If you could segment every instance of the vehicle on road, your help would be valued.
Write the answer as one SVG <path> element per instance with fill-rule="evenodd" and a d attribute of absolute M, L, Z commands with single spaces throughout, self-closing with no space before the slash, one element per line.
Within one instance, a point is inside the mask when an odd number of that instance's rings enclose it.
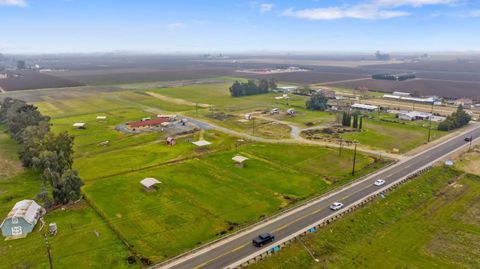
<path fill-rule="evenodd" d="M 385 180 L 381 179 L 377 179 L 374 183 L 375 186 L 381 186 L 385 184 Z"/>
<path fill-rule="evenodd" d="M 467 137 L 466 138 L 465 136 L 464 141 L 468 142 L 472 141 L 473 137 L 471 136 Z"/>
<path fill-rule="evenodd" d="M 330 209 L 334 210 L 335 211 L 341 209 L 343 206 L 343 204 L 339 202 L 334 202 L 331 206 L 330 204 Z"/>
<path fill-rule="evenodd" d="M 262 234 L 261 234 L 256 238 L 252 240 L 252 244 L 256 247 L 261 247 L 266 244 L 274 241 L 275 237 L 270 233 L 264 233 Z"/>

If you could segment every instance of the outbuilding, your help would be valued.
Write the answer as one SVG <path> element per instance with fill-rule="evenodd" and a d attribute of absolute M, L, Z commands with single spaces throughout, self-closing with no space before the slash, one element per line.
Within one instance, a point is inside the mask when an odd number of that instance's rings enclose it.
<path fill-rule="evenodd" d="M 241 168 L 245 167 L 245 161 L 249 159 L 249 158 L 239 155 L 235 156 L 232 159 L 235 163 L 236 166 Z"/>
<path fill-rule="evenodd" d="M 366 110 L 369 111 L 374 111 L 378 110 L 378 106 L 370 105 L 356 103 L 351 106 L 352 109 Z"/>
<path fill-rule="evenodd" d="M 86 123 L 78 122 L 79 123 L 74 123 L 73 126 L 74 128 L 79 129 L 86 129 Z"/>
<path fill-rule="evenodd" d="M 146 178 L 142 180 L 141 179 L 140 183 L 144 188 L 144 189 L 148 191 L 153 190 L 155 189 L 157 184 L 161 184 L 162 183 L 158 180 L 154 178 Z"/>
<path fill-rule="evenodd" d="M 195 145 L 199 147 L 204 147 L 212 144 L 210 143 L 212 142 L 209 142 L 205 140 L 198 140 L 200 141 L 191 142 Z"/>
<path fill-rule="evenodd" d="M 96 120 L 103 121 L 107 119 L 107 116 L 96 116 Z"/>
<path fill-rule="evenodd" d="M 13 239 L 26 237 L 28 233 L 32 232 L 39 219 L 45 214 L 45 210 L 34 201 L 32 200 L 23 200 L 16 203 L 1 224 L 0 227 L 2 231 L 2 235 L 8 239 Z"/>

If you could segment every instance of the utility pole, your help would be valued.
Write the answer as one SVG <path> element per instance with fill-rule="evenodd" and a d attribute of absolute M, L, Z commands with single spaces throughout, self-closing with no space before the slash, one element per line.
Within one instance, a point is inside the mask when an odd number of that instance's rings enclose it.
<path fill-rule="evenodd" d="M 50 247 L 47 235 L 48 234 L 44 233 L 45 241 L 45 243 L 46 247 L 49 260 L 49 265 L 50 269 L 53 269 L 53 265 L 50 249 Z"/>
<path fill-rule="evenodd" d="M 357 146 L 357 142 L 354 142 L 354 152 L 353 161 L 352 172 L 352 176 L 356 175 L 355 174 L 355 170 L 356 156 Z"/>
<path fill-rule="evenodd" d="M 428 136 L 427 143 L 430 142 L 431 136 L 431 129 L 433 114 L 433 107 L 434 103 L 432 101 L 431 112 L 431 116 L 429 118 L 429 123 Z"/>
<path fill-rule="evenodd" d="M 472 146 L 472 144 L 473 136 L 470 136 L 469 146 L 469 150 L 467 151 L 470 151 Z"/>
<path fill-rule="evenodd" d="M 255 119 L 256 118 L 252 117 L 252 135 L 255 135 Z"/>
<path fill-rule="evenodd" d="M 314 254 L 311 250 L 307 248 L 305 244 L 300 238 L 299 236 L 298 239 L 303 246 L 315 262 L 319 262 L 320 260 L 314 256 Z"/>
<path fill-rule="evenodd" d="M 339 151 L 339 155 L 341 158 L 342 151 L 343 139 L 340 138 L 340 144 Z"/>

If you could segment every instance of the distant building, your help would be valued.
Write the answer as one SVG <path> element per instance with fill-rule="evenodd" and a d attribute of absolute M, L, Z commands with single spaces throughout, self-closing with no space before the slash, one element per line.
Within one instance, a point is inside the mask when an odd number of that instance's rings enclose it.
<path fill-rule="evenodd" d="M 23 200 L 16 203 L 7 216 L 3 221 L 0 226 L 3 236 L 9 238 L 18 238 L 25 237 L 27 234 L 32 232 L 37 222 L 40 218 L 46 211 L 33 200 Z"/>
<path fill-rule="evenodd" d="M 468 98 L 462 98 L 458 99 L 454 101 L 454 105 L 458 106 L 462 105 L 461 106 L 469 108 L 470 107 L 474 104 L 473 100 Z"/>
<path fill-rule="evenodd" d="M 330 99 L 335 99 L 336 97 L 336 95 L 335 91 L 326 89 L 315 89 L 313 90 L 317 93 L 323 93 L 325 97 L 329 98 Z"/>
<path fill-rule="evenodd" d="M 407 101 L 421 103 L 425 103 L 430 104 L 434 103 L 434 105 L 437 101 L 438 100 L 434 97 L 417 98 L 415 97 L 403 96 L 386 94 L 382 96 L 384 97 L 382 98 L 389 99 L 390 99 L 402 101 Z"/>
<path fill-rule="evenodd" d="M 79 123 L 74 123 L 72 126 L 76 129 L 86 129 L 86 123 L 77 122 Z"/>
<path fill-rule="evenodd" d="M 429 120 L 432 116 L 432 114 L 423 112 L 411 111 L 407 111 L 409 112 L 402 112 L 398 114 L 398 118 L 402 120 L 406 120 L 410 121 L 417 120 Z"/>
<path fill-rule="evenodd" d="M 374 111 L 378 110 L 378 106 L 370 105 L 356 103 L 350 106 L 352 107 L 350 108 L 354 109 L 370 111 Z"/>
<path fill-rule="evenodd" d="M 398 96 L 411 96 L 411 94 L 406 92 L 395 91 L 391 94 Z"/>
<path fill-rule="evenodd" d="M 279 86 L 273 91 L 277 92 L 290 93 L 295 91 L 299 88 L 296 86 Z"/>

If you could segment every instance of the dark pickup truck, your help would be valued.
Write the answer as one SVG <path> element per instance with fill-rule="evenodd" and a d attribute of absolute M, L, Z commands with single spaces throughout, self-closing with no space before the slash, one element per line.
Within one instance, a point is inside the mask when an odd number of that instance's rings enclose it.
<path fill-rule="evenodd" d="M 272 234 L 268 233 L 264 233 L 262 234 L 261 234 L 256 238 L 252 240 L 252 244 L 256 247 L 261 247 L 267 243 L 272 242 L 273 242 L 275 237 Z"/>

